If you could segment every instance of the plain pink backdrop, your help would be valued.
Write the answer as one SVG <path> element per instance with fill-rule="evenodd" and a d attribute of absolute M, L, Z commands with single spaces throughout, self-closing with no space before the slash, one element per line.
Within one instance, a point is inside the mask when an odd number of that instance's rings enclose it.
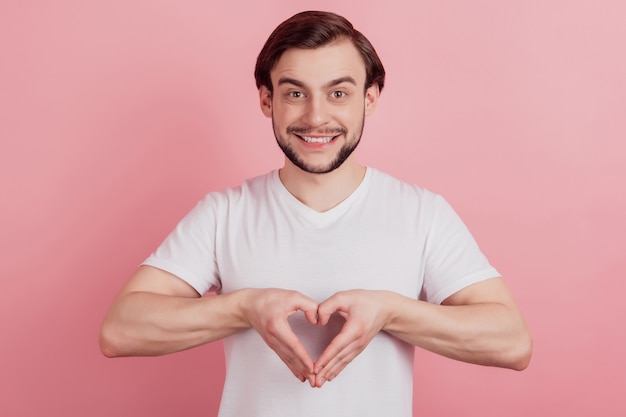
<path fill-rule="evenodd" d="M 269 122 L 260 112 L 252 74 L 255 58 L 269 32 L 282 20 L 304 9 L 326 9 L 344 14 L 372 40 L 384 62 L 389 76 L 377 110 L 367 121 L 359 160 L 443 194 L 462 216 L 489 257 L 511 285 L 532 329 L 536 348 L 530 368 L 522 373 L 464 364 L 416 351 L 415 416 L 569 416 L 624 416 L 626 379 L 626 308 L 623 302 L 626 240 L 626 122 L 625 8 L 622 1 L 389 1 L 353 4 L 330 1 L 211 2 L 207 1 L 2 1 L 0 5 L 0 275 L 0 415 L 10 417 L 53 416 L 216 416 L 224 371 L 221 342 L 166 357 L 105 360 L 97 346 L 98 326 L 112 298 L 139 263 L 155 248 L 180 218 L 208 191 L 230 186 L 281 165 Z"/>

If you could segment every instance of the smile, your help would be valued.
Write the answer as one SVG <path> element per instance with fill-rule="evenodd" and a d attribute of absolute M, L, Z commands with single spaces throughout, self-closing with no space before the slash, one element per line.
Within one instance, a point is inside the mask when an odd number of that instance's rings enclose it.
<path fill-rule="evenodd" d="M 318 137 L 302 136 L 298 135 L 298 137 L 308 143 L 322 143 L 322 144 L 331 142 L 336 136 L 322 137 Z"/>

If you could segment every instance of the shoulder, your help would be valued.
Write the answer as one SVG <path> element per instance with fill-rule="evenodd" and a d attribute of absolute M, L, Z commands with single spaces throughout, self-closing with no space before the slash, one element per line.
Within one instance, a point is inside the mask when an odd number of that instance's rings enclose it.
<path fill-rule="evenodd" d="M 419 185 L 402 180 L 389 174 L 374 168 L 369 168 L 371 179 L 371 190 L 376 198 L 382 198 L 388 201 L 401 200 L 403 205 L 413 203 L 418 204 L 422 207 L 440 204 L 445 201 L 441 195 Z"/>
<path fill-rule="evenodd" d="M 256 213 L 264 200 L 267 200 L 268 189 L 271 185 L 272 172 L 264 175 L 246 180 L 241 185 L 207 193 L 179 222 L 176 229 L 176 233 L 201 232 L 207 236 L 213 235 L 218 225 L 234 224 L 241 223 L 241 219 Z"/>
<path fill-rule="evenodd" d="M 245 180 L 241 185 L 222 189 L 223 190 L 209 192 L 199 203 L 199 205 L 208 208 L 218 208 L 216 209 L 250 203 L 252 200 L 256 200 L 266 198 L 268 192 L 272 189 L 276 172 L 271 170 L 271 172 Z"/>

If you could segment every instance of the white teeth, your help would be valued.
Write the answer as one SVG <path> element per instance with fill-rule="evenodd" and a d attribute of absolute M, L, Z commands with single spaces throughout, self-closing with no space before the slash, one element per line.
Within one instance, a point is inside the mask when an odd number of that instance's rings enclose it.
<path fill-rule="evenodd" d="M 301 136 L 302 139 L 308 143 L 328 143 L 335 137 L 313 137 Z"/>

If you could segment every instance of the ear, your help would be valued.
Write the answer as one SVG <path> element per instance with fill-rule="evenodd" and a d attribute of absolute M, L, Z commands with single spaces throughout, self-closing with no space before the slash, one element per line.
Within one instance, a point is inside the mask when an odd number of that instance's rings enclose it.
<path fill-rule="evenodd" d="M 373 113 L 376 107 L 380 93 L 379 87 L 377 83 L 374 83 L 366 90 L 365 95 L 365 115 L 368 116 Z"/>
<path fill-rule="evenodd" d="M 272 116 L 272 94 L 269 89 L 265 86 L 261 86 L 259 89 L 260 106 L 263 113 L 266 117 L 271 118 Z"/>

